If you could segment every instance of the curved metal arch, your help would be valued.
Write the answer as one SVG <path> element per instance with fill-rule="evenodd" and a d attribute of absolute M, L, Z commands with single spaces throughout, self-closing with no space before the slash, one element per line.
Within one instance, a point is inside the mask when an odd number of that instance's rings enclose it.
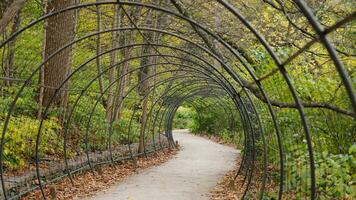
<path fill-rule="evenodd" d="M 204 91 L 210 91 L 206 88 L 201 89 L 198 87 L 192 90 L 189 90 L 188 93 L 179 98 L 175 99 L 177 100 L 173 102 L 175 103 L 169 104 L 170 109 L 167 116 L 168 116 L 166 120 L 167 128 L 167 130 L 171 130 L 173 128 L 171 127 L 172 123 L 174 114 L 182 102 L 190 98 L 201 95 L 200 93 Z"/>
<path fill-rule="evenodd" d="M 148 97 L 149 93 L 153 90 L 151 89 L 148 93 L 148 95 L 147 93 L 145 97 L 143 97 L 143 99 L 146 98 L 147 95 Z M 144 148 L 144 153 L 146 153 L 145 149 Z M 198 86 L 198 88 L 200 87 L 202 86 Z M 160 99 L 162 98 L 158 98 L 158 100 Z M 161 104 L 161 106 L 162 106 L 162 105 Z M 153 106 L 152 105 L 152 107 L 153 107 Z"/>
<path fill-rule="evenodd" d="M 169 111 L 169 110 L 168 109 L 168 111 Z"/>
<path fill-rule="evenodd" d="M 151 9 L 155 9 L 169 14 L 185 20 L 196 25 L 203 30 L 223 44 L 223 46 L 227 47 L 239 60 L 244 66 L 252 75 L 254 75 L 253 73 L 248 66 L 249 65 L 245 62 L 243 60 L 239 54 L 239 53 L 233 50 L 233 48 L 222 39 L 218 36 L 211 32 L 207 29 L 203 27 L 202 26 L 191 19 L 163 8 L 157 7 L 153 5 L 136 3 L 130 2 L 119 2 L 121 4 L 124 3 L 131 5 L 146 7 Z M 97 3 L 92 3 L 75 6 L 69 7 L 60 11 L 54 12 L 45 16 L 30 24 L 29 27 L 51 16 L 74 9 L 79 8 L 96 5 L 95 6 L 105 3 L 103 4 L 114 4 L 119 3 L 117 2 L 95 2 Z M 14 37 L 23 31 L 22 28 L 11 37 Z M 264 93 L 265 92 L 261 91 L 263 95 L 267 102 L 268 103 L 270 102 L 269 101 L 267 97 Z M 258 86 L 260 88 L 259 83 Z M 253 77 L 255 80 L 254 76 Z"/>
<path fill-rule="evenodd" d="M 201 73 L 203 73 L 202 71 Z M 117 105 L 116 107 L 118 107 Z M 120 102 L 120 104 L 121 104 L 121 103 Z"/>
<path fill-rule="evenodd" d="M 195 87 L 194 86 L 195 90 L 200 90 L 203 88 L 200 88 L 204 86 L 203 85 L 199 85 Z M 174 138 L 171 138 L 172 143 L 174 141 L 172 139 Z M 195 81 L 190 82 L 189 80 L 190 83 L 194 83 Z M 145 146 L 144 148 L 144 152 L 147 152 L 145 150 Z M 176 90 L 174 91 L 173 89 L 174 93 L 178 90 Z M 148 114 L 148 118 L 149 116 L 151 114 Z M 146 127 L 145 125 L 144 129 L 144 131 Z M 186 86 L 185 89 L 187 89 Z M 153 107 L 154 106 L 150 107 L 153 108 Z M 218 88 L 220 88 L 219 86 Z M 144 98 L 146 98 L 145 96 Z"/>
<path fill-rule="evenodd" d="M 61 50 L 59 50 L 56 52 L 57 53 Z M 64 46 L 63 50 L 65 48 Z M 208 53 L 212 54 L 209 52 L 208 52 Z M 68 44 L 67 46 L 69 46 Z M 52 56 L 55 54 L 54 52 L 54 54 Z M 74 42 L 73 41 L 73 43 L 74 43 Z M 50 58 L 50 57 L 49 56 L 49 58 Z M 221 62 L 221 61 L 220 60 L 220 62 Z"/>
<path fill-rule="evenodd" d="M 166 64 L 178 66 L 192 68 L 190 69 L 194 69 L 193 67 L 189 67 L 189 66 L 183 64 L 173 63 L 154 63 L 156 64 L 152 64 L 144 66 L 137 68 L 134 69 L 123 75 L 118 79 L 116 81 L 120 79 L 124 76 L 128 74 L 143 68 L 146 67 L 161 65 L 165 65 Z M 107 69 L 106 69 L 100 74 L 94 79 L 91 82 L 90 80 L 90 84 L 94 82 L 95 79 L 96 79 L 107 71 L 113 67 L 114 67 L 118 64 L 111 66 Z M 142 58 L 148 56 L 159 56 L 157 55 L 145 55 L 141 56 L 132 58 L 133 59 L 137 59 Z M 208 70 L 211 74 L 212 73 L 214 72 L 210 71 L 206 68 L 202 66 L 200 67 L 204 69 L 204 70 Z M 86 91 L 89 86 L 88 84 L 83 90 L 83 92 Z M 126 62 L 131 59 L 128 59 L 119 63 L 119 64 L 122 63 Z M 169 57 L 179 58 L 180 57 L 172 56 L 166 56 Z M 77 98 L 79 98 L 84 94 L 82 94 Z M 206 74 L 207 76 L 209 75 L 207 74 Z M 76 100 L 76 102 L 75 105 L 77 102 Z M 201 73 L 203 73 L 202 71 Z"/>
<path fill-rule="evenodd" d="M 280 190 L 280 193 L 282 193 L 283 191 Z M 323 42 L 323 44 L 327 43 L 327 42 Z M 303 113 L 301 113 L 302 117 L 303 117 Z M 274 119 L 272 114 L 272 119 Z M 312 198 L 314 198 L 312 194 Z M 281 161 L 283 162 L 283 159 Z M 27 82 L 25 84 L 27 84 Z M 305 124 L 307 126 L 307 124 Z M 283 175 L 283 173 L 281 175 Z M 303 118 L 302 121 L 303 121 Z M 302 2 L 303 3 L 303 1 Z M 304 127 L 304 128 L 306 128 Z M 3 167 L 1 166 L 1 167 Z M 336 55 L 336 54 L 335 54 Z M 259 84 L 259 83 L 258 83 Z M 352 88 L 351 88 L 352 89 Z M 352 94 L 353 94 L 353 93 Z M 267 98 L 266 98 L 267 99 Z M 352 99 L 351 99 L 352 100 Z M 268 100 L 267 100 L 268 101 Z M 258 115 L 257 115 L 258 116 Z M 275 122 L 275 121 L 274 121 Z M 2 146 L 1 146 L 2 147 Z M 1 148 L 2 149 L 2 148 Z M 281 149 L 280 149 L 281 150 Z M 310 150 L 309 151 L 310 151 Z M 312 150 L 311 150 L 312 151 Z M 2 170 L 2 169 L 1 169 Z M 282 170 L 283 171 L 283 170 Z"/>
<path fill-rule="evenodd" d="M 149 120 L 151 118 L 152 112 L 157 103 L 162 99 L 166 98 L 164 97 L 169 97 L 170 95 L 174 95 L 176 92 L 181 91 L 184 89 L 187 89 L 183 86 L 188 82 L 181 82 L 181 83 L 176 85 L 172 87 L 171 87 L 169 91 L 167 91 L 158 97 L 156 101 L 152 104 L 150 109 L 149 110 L 146 121 L 145 120 L 143 131 L 144 129 L 144 133 L 145 132 L 147 124 L 147 120 Z M 196 84 L 197 81 L 198 83 L 198 80 L 194 81 L 189 81 L 189 84 Z M 150 130 L 150 123 L 148 123 L 149 125 L 147 129 Z M 182 87 L 176 89 L 177 86 L 180 86 L 183 85 Z M 172 92 L 173 90 L 173 93 L 172 94 L 168 94 L 168 92 Z M 153 139 L 154 141 L 154 131 L 153 133 Z M 153 145 L 155 145 L 155 142 L 153 141 Z M 207 80 L 203 80 L 201 81 L 205 81 Z M 179 93 L 178 96 L 180 96 Z"/>
<path fill-rule="evenodd" d="M 229 120 L 228 122 L 229 124 L 233 122 L 235 122 L 235 114 L 231 106 L 234 106 L 232 105 L 225 105 L 224 103 L 225 101 L 226 100 L 221 97 L 217 95 L 213 94 L 209 97 L 201 97 L 200 98 L 209 98 L 214 102 L 212 105 L 222 109 L 226 115 L 227 115 Z M 187 102 L 190 106 L 194 107 L 194 111 L 195 109 L 198 115 L 199 115 L 198 107 L 203 108 L 211 107 L 210 105 L 206 105 L 206 101 L 205 103 L 202 99 L 197 99 L 199 98 L 192 100 L 190 101 L 188 100 L 184 101 Z M 199 107 L 198 104 L 198 103 L 201 104 L 204 105 L 204 106 Z M 214 108 L 210 109 L 214 111 L 211 112 L 216 113 Z M 193 101 L 197 101 L 199 102 L 197 103 L 193 103 L 195 102 Z M 200 97 L 199 96 L 197 94 L 197 97 Z M 214 101 L 215 99 L 215 103 Z"/>
<path fill-rule="evenodd" d="M 247 27 L 256 37 L 272 57 L 280 71 L 290 90 L 292 94 L 294 100 L 297 106 L 298 112 L 299 112 L 306 138 L 309 156 L 309 162 L 311 180 L 311 184 L 310 188 L 311 192 L 311 199 L 315 199 L 315 165 L 313 149 L 311 141 L 310 131 L 305 116 L 304 109 L 299 96 L 296 91 L 286 70 L 282 63 L 272 49 L 267 43 L 261 34 L 254 28 L 252 26 L 237 10 L 224 0 L 218 0 L 222 5 L 228 9 Z M 279 192 L 279 199 L 283 198 L 282 197 L 283 187 L 281 192 Z"/>
<path fill-rule="evenodd" d="M 149 131 L 151 127 L 152 122 L 153 123 L 152 130 L 153 128 L 152 132 L 153 138 L 152 136 L 153 142 L 154 146 L 155 145 L 154 136 L 155 136 L 154 132 L 155 126 L 154 126 L 156 122 L 158 115 L 158 114 L 161 108 L 161 106 L 159 107 L 157 113 L 155 114 L 151 112 L 154 110 L 154 105 L 152 105 L 150 109 L 150 112 L 148 112 L 153 114 L 149 115 L 151 119 L 150 120 L 148 124 L 148 129 L 147 127 L 148 131 Z M 224 105 L 219 102 L 219 106 L 225 109 L 223 110 L 226 112 L 227 112 L 225 106 L 227 105 Z M 227 113 L 233 115 L 232 111 L 230 110 L 232 109 L 229 109 L 230 113 Z M 229 116 L 231 120 L 231 117 L 233 117 L 233 116 Z M 156 104 L 156 103 L 157 102 L 153 103 Z"/>
<path fill-rule="evenodd" d="M 264 173 L 263 182 L 261 188 L 260 196 L 263 195 L 264 192 L 265 182 L 267 178 L 267 162 L 268 164 L 267 157 L 267 147 L 264 135 L 262 133 L 262 140 L 264 149 L 263 154 L 264 152 Z M 258 123 L 259 129 L 262 130 L 263 130 L 259 116 L 257 115 L 256 115 Z M 239 175 L 241 167 L 236 171 L 238 171 L 235 177 L 235 180 L 238 175 Z M 253 110 L 257 114 L 257 111 L 254 105 L 251 105 Z M 239 165 L 242 166 L 243 166 L 243 164 Z M 242 159 L 243 161 L 246 159 Z M 248 98 L 250 98 L 249 95 Z M 245 157 L 244 155 L 243 157 Z"/>
<path fill-rule="evenodd" d="M 164 72 L 162 72 L 162 74 L 165 73 L 169 72 L 170 74 L 173 71 L 178 71 L 176 70 L 168 70 Z M 71 177 L 70 173 L 70 169 L 69 171 L 68 166 L 66 166 L 68 175 L 68 177 Z M 139 83 L 130 91 L 134 91 L 132 90 L 134 89 L 141 83 Z M 67 160 L 66 155 L 66 147 L 65 150 L 65 160 Z M 150 77 L 148 78 L 152 78 L 152 77 L 158 75 L 156 74 L 151 77 Z M 126 96 L 122 99 L 126 99 L 125 98 L 129 93 L 129 91 L 127 95 L 124 95 Z M 96 106 L 99 101 L 97 101 L 95 105 Z M 38 179 L 40 176 L 41 175 L 37 175 Z M 92 112 L 90 116 L 92 116 L 93 113 Z M 41 185 L 41 182 L 39 182 L 39 185 Z M 90 164 L 90 159 L 88 161 Z M 190 71 L 193 72 L 195 71 Z M 108 89 L 110 86 L 107 88 Z M 87 145 L 87 140 L 86 143 Z M 180 71 L 182 71 L 181 69 Z M 124 74 L 123 76 L 125 76 Z M 84 89 L 83 91 L 85 91 Z M 89 127 L 88 125 L 87 127 Z M 87 155 L 88 157 L 88 154 Z M 44 197 L 44 194 L 43 195 Z"/>
<path fill-rule="evenodd" d="M 68 76 L 64 82 L 59 86 L 55 93 L 52 97 L 50 102 L 52 102 L 54 97 L 58 92 L 60 87 L 61 88 L 64 84 L 65 82 L 69 80 L 72 75 L 78 71 L 82 67 L 80 67 L 78 68 Z M 84 66 L 88 63 L 96 58 L 95 56 L 94 58 L 88 61 L 81 65 Z M 49 107 L 48 105 L 47 108 L 46 108 L 44 113 L 46 113 Z M 42 126 L 42 120 L 41 122 L 39 129 L 40 130 Z M 37 139 L 36 143 L 40 142 L 39 141 L 39 137 L 37 137 Z M 134 45 L 128 45 L 125 47 L 130 46 L 136 46 Z M 19 93 L 21 93 L 21 92 L 23 88 L 22 88 Z M 36 158 L 38 158 L 38 155 L 36 155 Z M 57 51 L 56 53 L 60 52 L 61 51 Z M 101 54 L 99 55 L 101 55 L 105 54 L 103 53 Z M 44 116 L 42 116 L 42 118 L 43 120 Z M 37 147 L 35 148 L 38 148 L 38 145 L 36 145 Z M 65 47 L 61 49 L 67 48 Z M 30 78 L 27 80 L 30 80 L 31 76 Z M 112 50 L 107 51 L 109 52 Z M 47 61 L 42 62 L 44 63 Z M 54 55 L 53 53 L 52 57 Z M 39 172 L 40 171 L 36 172 L 39 173 Z M 153 44 L 148 44 L 151 45 Z M 14 102 L 16 101 L 15 99 Z M 36 152 L 37 153 L 38 149 Z M 120 49 L 119 47 L 118 49 Z M 18 95 L 19 97 L 19 94 Z M 16 100 L 16 97 L 15 98 Z"/>
<path fill-rule="evenodd" d="M 163 106 L 163 105 L 162 103 L 159 107 L 157 112 L 159 113 L 155 114 L 155 117 L 153 123 L 153 136 L 154 136 L 154 132 L 156 121 L 157 123 L 157 118 Z M 156 99 L 158 100 L 152 104 L 154 105 L 151 106 L 150 113 L 151 113 L 154 107 L 162 97 L 160 97 Z M 178 85 L 174 86 L 171 88 L 170 89 L 171 92 L 172 90 L 174 91 L 172 92 L 175 93 L 181 89 L 182 88 L 179 88 L 176 90 L 173 90 L 175 86 L 176 88 L 176 86 Z M 167 96 L 169 95 L 165 93 L 163 94 L 161 95 L 163 96 Z M 173 94 L 169 94 L 172 95 L 173 95 Z M 154 137 L 152 138 L 154 139 Z M 155 144 L 154 142 L 153 144 Z M 168 94 L 168 91 L 167 92 Z"/>
<path fill-rule="evenodd" d="M 276 116 L 273 108 L 270 101 L 262 87 L 261 83 L 260 82 L 249 67 L 247 63 L 242 59 L 238 52 L 234 51 L 230 45 L 223 41 L 222 40 L 221 42 L 219 37 L 213 34 L 212 34 L 215 39 L 217 39 L 235 55 L 243 65 L 249 72 L 256 83 L 261 92 L 263 97 L 265 98 L 268 105 L 268 107 L 276 132 L 279 147 L 280 161 L 280 186 L 279 199 L 283 198 L 282 197 L 283 190 L 284 172 L 283 149 L 282 142 L 280 135 L 280 130 L 278 125 L 276 121 Z M 210 32 L 203 28 L 202 29 L 205 31 L 209 34 L 210 34 Z M 195 24 L 197 25 L 201 28 L 199 24 Z M 262 193 L 261 197 L 261 199 L 263 195 Z"/>
<path fill-rule="evenodd" d="M 168 107 L 164 110 L 166 111 L 163 111 L 162 117 L 160 122 L 158 123 L 162 124 L 162 122 L 164 115 L 169 115 L 170 113 L 168 112 L 170 112 L 169 108 L 171 107 Z M 161 107 L 160 106 L 160 108 L 161 108 Z M 166 118 L 167 118 L 167 117 L 166 116 Z M 160 131 L 159 130 L 159 132 L 160 132 Z"/>
<path fill-rule="evenodd" d="M 307 143 L 309 158 L 310 175 L 311 183 L 310 187 L 311 195 L 310 193 L 311 199 L 315 199 L 316 192 L 315 173 L 315 165 L 313 149 L 311 141 L 310 131 L 305 116 L 304 109 L 299 96 L 296 91 L 285 68 L 283 64 L 264 38 L 250 23 L 250 22 L 241 15 L 237 9 L 230 4 L 224 0 L 216 0 L 233 14 L 251 31 L 264 47 L 272 57 L 283 76 L 288 86 L 289 87 L 298 109 L 304 130 Z M 309 21 L 313 28 L 319 36 L 323 44 L 329 53 L 330 56 L 334 62 L 334 64 L 342 80 L 350 99 L 352 106 L 356 112 L 356 97 L 355 92 L 352 86 L 351 81 L 347 72 L 340 61 L 334 48 L 329 41 L 326 36 L 323 29 L 318 21 L 312 13 L 310 9 L 303 0 L 297 0 L 296 3 L 299 7 L 304 15 Z M 279 194 L 279 200 L 283 197 L 281 191 Z"/>
<path fill-rule="evenodd" d="M 194 69 L 194 68 L 193 67 L 193 69 Z"/>
<path fill-rule="evenodd" d="M 184 75 L 180 76 L 177 76 L 170 78 L 165 79 L 161 81 L 155 83 L 154 87 L 153 85 L 152 87 L 142 99 L 145 99 L 157 86 L 158 85 L 165 84 L 163 83 L 170 82 L 172 80 L 177 80 L 182 78 L 183 77 L 187 77 Z M 120 105 L 128 94 L 133 91 L 136 87 L 138 87 L 140 83 L 139 83 L 130 89 L 129 90 L 129 91 L 122 99 L 118 105 L 116 105 L 116 108 L 120 106 Z M 169 72 L 174 71 L 187 71 L 189 72 L 189 70 L 184 70 L 181 69 L 177 70 L 169 70 Z M 156 75 L 152 75 L 148 77 L 146 77 L 147 79 L 157 77 L 155 76 L 159 73 L 154 74 Z M 192 76 L 192 78 L 197 78 L 196 76 Z M 195 71 L 190 71 L 190 72 L 194 72 Z M 206 81 L 205 78 L 204 80 Z M 141 80 L 144 81 L 146 80 Z M 145 148 L 144 151 L 145 153 Z M 112 122 L 111 123 L 112 125 Z"/>
<path fill-rule="evenodd" d="M 105 71 L 104 70 L 102 74 L 108 70 L 107 68 Z M 207 69 L 203 67 L 205 70 Z M 177 57 L 176 57 L 174 58 L 179 58 Z M 125 61 L 124 61 L 122 62 L 127 62 Z M 171 57 L 173 57 L 172 55 Z M 191 60 L 190 62 L 192 62 Z M 169 64 L 171 64 L 170 62 Z M 168 64 L 168 63 L 167 62 L 167 64 Z"/>
<path fill-rule="evenodd" d="M 83 89 L 83 91 L 84 91 L 84 90 Z M 39 177 L 39 176 L 38 175 L 38 177 Z"/>

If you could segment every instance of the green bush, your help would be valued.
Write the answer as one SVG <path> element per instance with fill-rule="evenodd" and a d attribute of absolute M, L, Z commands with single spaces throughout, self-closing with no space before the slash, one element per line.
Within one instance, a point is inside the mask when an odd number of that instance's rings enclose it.
<path fill-rule="evenodd" d="M 186 107 L 179 107 L 175 115 L 173 127 L 176 129 L 185 129 L 190 127 L 192 122 L 191 123 L 193 112 L 190 108 Z"/>
<path fill-rule="evenodd" d="M 356 147 L 354 144 L 350 149 L 350 154 L 331 154 L 325 151 L 321 153 L 315 153 L 316 180 L 317 196 L 318 199 L 347 199 L 356 196 L 356 190 L 355 186 L 356 180 L 356 161 L 354 156 Z M 307 168 L 309 159 L 307 154 L 301 153 L 298 158 L 293 157 L 293 161 L 289 161 L 289 170 L 287 181 L 288 188 L 296 195 L 303 194 L 310 191 L 305 191 L 299 186 L 304 185 L 308 188 L 310 187 L 309 176 L 309 168 Z"/>
<path fill-rule="evenodd" d="M 194 112 L 192 116 L 192 122 L 190 128 L 191 132 L 195 133 L 211 135 L 217 135 L 221 132 L 224 132 L 224 130 L 229 128 L 229 120 L 227 115 L 226 117 L 226 114 L 223 109 L 217 109 L 219 108 L 212 109 L 210 108 L 215 106 L 214 105 L 203 107 L 199 110 L 199 113 Z M 210 105 L 207 101 L 206 104 Z"/>
<path fill-rule="evenodd" d="M 127 144 L 129 143 L 128 138 L 128 129 L 130 124 L 130 120 L 126 118 L 121 118 L 121 119 L 113 123 L 113 133 L 112 140 L 118 143 L 118 145 L 123 144 Z M 131 125 L 130 140 L 131 143 L 138 143 L 139 139 L 139 135 L 138 132 L 139 128 L 139 124 L 137 122 L 133 121 Z"/>
<path fill-rule="evenodd" d="M 28 117 L 24 116 L 18 117 L 12 117 L 9 124 L 5 137 L 4 156 L 4 167 L 10 170 L 15 170 L 20 169 L 24 167 L 27 161 L 34 160 L 35 156 L 35 151 L 36 139 L 40 122 L 39 120 L 32 119 Z M 60 154 L 62 152 L 62 148 L 63 140 L 59 133 L 60 127 L 57 120 L 53 118 L 43 121 L 40 140 L 39 149 L 39 156 L 42 157 L 46 155 Z M 4 123 L 0 122 L 1 131 L 2 131 Z"/>

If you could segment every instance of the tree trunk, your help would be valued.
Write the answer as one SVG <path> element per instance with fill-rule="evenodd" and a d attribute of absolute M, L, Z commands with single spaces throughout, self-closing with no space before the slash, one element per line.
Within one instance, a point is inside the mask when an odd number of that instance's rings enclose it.
<path fill-rule="evenodd" d="M 114 85 L 108 89 L 108 96 L 106 110 L 106 117 L 108 123 L 112 120 L 113 114 L 114 96 L 113 89 L 112 89 Z M 113 27 L 111 28 L 117 28 L 120 26 L 121 22 L 121 14 L 120 9 L 118 5 L 115 5 L 115 11 L 113 23 Z M 114 82 L 116 77 L 117 77 L 117 72 L 116 67 L 112 67 L 109 71 L 108 79 L 110 84 Z M 120 43 L 119 42 L 119 33 L 120 32 L 116 31 L 112 33 L 112 48 L 118 47 Z M 110 57 L 110 65 L 113 66 L 117 61 L 117 51 L 112 51 Z M 117 87 L 119 87 L 118 84 Z M 115 96 L 117 95 L 116 93 Z"/>
<path fill-rule="evenodd" d="M 116 95 L 115 105 L 116 109 L 113 114 L 115 115 L 113 119 L 118 121 L 121 117 L 121 113 L 124 103 L 124 102 L 121 102 L 126 93 L 127 87 L 129 85 L 130 81 L 130 74 L 126 74 L 123 78 L 119 80 L 117 89 L 115 93 Z M 120 42 L 120 46 L 124 46 L 130 44 L 134 39 L 133 35 L 131 34 L 123 34 L 121 37 Z M 134 7 L 130 10 L 129 14 L 131 18 L 134 22 L 137 22 L 138 17 L 140 13 L 141 8 L 139 7 Z M 127 73 L 130 69 L 130 62 L 125 62 L 119 67 L 118 72 L 118 76 L 120 76 Z M 130 57 L 132 52 L 132 47 L 128 48 L 126 48 L 121 51 L 123 60 L 124 59 L 126 59 Z M 126 13 L 122 12 L 122 18 L 128 18 L 126 17 L 128 16 L 124 17 Z M 121 103 L 119 106 L 120 101 Z"/>
<path fill-rule="evenodd" d="M 39 89 L 38 103 L 39 107 L 37 111 L 37 118 L 40 119 L 42 114 L 42 109 L 43 109 L 42 105 L 43 105 L 44 83 L 44 67 L 41 67 L 40 71 L 39 72 L 39 78 L 38 82 L 40 86 Z M 42 59 L 42 63 L 45 59 L 45 55 L 46 39 L 46 28 L 48 25 L 47 21 L 44 22 L 43 33 L 44 37 L 42 43 L 42 54 L 41 52 Z M 41 0 L 41 4 L 44 6 L 43 11 L 45 11 L 47 5 L 43 2 L 46 0 Z M 44 12 L 43 15 L 45 14 Z"/>
<path fill-rule="evenodd" d="M 46 32 L 45 54 L 45 58 L 47 58 L 56 51 L 70 42 L 74 39 L 76 18 L 75 11 L 69 11 L 52 17 L 48 19 L 47 23 Z M 52 96 L 65 79 L 70 71 L 71 59 L 71 52 L 72 48 L 70 47 L 65 49 L 55 56 L 50 59 L 46 64 L 43 71 L 44 81 L 45 86 L 43 96 L 43 101 L 42 105 L 45 106 L 50 105 Z M 57 11 L 75 4 L 77 0 L 53 0 L 48 3 L 47 8 L 47 13 Z M 66 107 L 68 99 L 68 93 L 66 90 L 68 86 L 67 82 L 60 90 L 62 90 L 56 96 L 53 100 L 53 104 L 62 106 Z"/>
<path fill-rule="evenodd" d="M 0 3 L 0 33 L 3 33 L 5 30 L 8 24 L 12 22 L 13 20 L 18 14 L 26 1 L 27 0 L 1 0 Z"/>
<path fill-rule="evenodd" d="M 4 68 L 4 72 L 5 78 L 9 78 L 5 80 L 5 86 L 11 86 L 12 80 L 11 82 L 11 78 L 13 78 L 15 69 L 14 64 L 15 46 L 16 39 L 12 39 L 7 45 L 7 55 L 5 59 Z M 11 29 L 10 35 L 14 34 L 18 29 L 20 24 L 20 11 L 19 11 L 14 18 L 14 21 L 12 26 Z M 5 47 L 4 50 L 5 52 Z"/>
<path fill-rule="evenodd" d="M 142 97 L 146 96 L 149 89 L 150 80 L 145 78 L 150 76 L 152 72 L 151 68 L 149 67 L 143 67 L 145 68 L 141 68 L 138 72 L 138 81 L 141 81 L 138 88 L 139 95 Z M 140 127 L 140 131 L 139 144 L 138 153 L 140 153 L 144 152 L 145 148 L 145 129 L 144 131 L 146 121 L 147 119 L 147 109 L 148 101 L 149 97 L 145 97 L 142 103 L 142 113 L 140 121 L 141 125 Z M 146 18 L 146 22 L 144 23 L 148 26 L 152 26 L 153 28 L 156 17 L 151 10 Z M 154 39 L 154 32 L 144 32 L 143 34 L 146 41 L 146 42 L 153 43 Z M 147 45 L 142 47 L 142 55 L 146 55 L 154 53 L 153 52 L 153 48 Z M 140 65 L 141 67 L 149 64 L 153 62 L 153 57 L 145 57 L 141 59 L 141 63 Z"/>
<path fill-rule="evenodd" d="M 129 84 L 130 74 L 127 74 L 119 80 L 116 92 L 116 99 L 115 104 L 117 108 L 114 114 L 115 114 L 114 120 L 119 120 L 121 117 L 121 111 L 124 104 L 122 101 L 127 91 L 127 87 Z M 127 73 L 130 69 L 130 62 L 126 62 L 121 65 L 121 66 L 118 71 L 119 71 L 118 75 L 119 77 Z M 125 59 L 129 58 L 131 54 L 132 48 L 127 48 L 122 51 L 122 55 L 123 59 Z M 122 40 L 121 44 L 125 45 L 130 43 L 131 40 L 132 42 L 132 37 L 126 35 L 124 39 Z"/>
<path fill-rule="evenodd" d="M 98 73 L 98 75 L 101 74 L 102 70 L 101 69 L 101 59 L 99 55 L 100 55 L 102 50 L 101 49 L 101 34 L 99 34 L 97 35 L 96 52 L 97 57 L 96 60 L 96 65 Z M 100 7 L 98 6 L 96 7 L 97 23 L 97 30 L 98 32 L 102 31 L 102 21 Z M 98 79 L 100 93 L 103 94 L 103 85 L 102 76 L 99 76 Z M 96 0 L 96 2 L 99 2 L 99 0 Z"/>
<path fill-rule="evenodd" d="M 18 30 L 20 23 L 20 11 L 23 5 L 24 1 L 22 0 L 2 0 L 0 3 L 0 34 L 4 36 L 3 38 L 4 40 L 8 37 L 6 29 L 10 23 L 14 22 L 10 30 L 10 36 Z M 1 67 L 3 70 L 4 84 L 0 86 L 0 90 L 4 86 L 11 86 L 11 78 L 13 77 L 14 69 L 14 56 L 15 38 L 2 48 L 1 56 L 2 58 L 1 63 Z"/>
<path fill-rule="evenodd" d="M 146 143 L 145 140 L 145 133 L 144 131 L 145 125 L 147 118 L 147 113 L 148 101 L 148 97 L 147 97 L 143 100 L 142 107 L 142 113 L 140 121 L 141 123 L 140 127 L 140 131 L 139 144 L 138 153 L 140 153 L 144 152 Z"/>

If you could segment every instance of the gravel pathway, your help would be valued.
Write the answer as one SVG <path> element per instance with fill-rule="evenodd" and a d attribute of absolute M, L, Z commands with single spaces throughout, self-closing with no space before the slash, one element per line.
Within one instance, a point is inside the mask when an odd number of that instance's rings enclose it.
<path fill-rule="evenodd" d="M 224 175 L 233 168 L 235 159 L 239 156 L 239 151 L 233 148 L 218 144 L 203 138 L 188 134 L 187 130 L 174 131 L 174 137 L 182 147 L 181 151 L 171 160 L 163 164 L 143 171 L 110 188 L 107 190 L 99 193 L 95 196 L 87 199 L 94 200 L 200 200 L 209 199 L 208 195 L 210 191 Z"/>

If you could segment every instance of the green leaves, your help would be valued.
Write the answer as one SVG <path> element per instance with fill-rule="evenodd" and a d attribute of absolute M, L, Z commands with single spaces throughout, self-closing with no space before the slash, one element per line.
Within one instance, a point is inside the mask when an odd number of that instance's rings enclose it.
<path fill-rule="evenodd" d="M 317 193 L 318 199 L 346 199 L 356 195 L 356 191 L 354 187 L 354 184 L 356 180 L 355 172 L 356 168 L 355 161 L 354 157 L 350 155 L 340 154 L 337 155 L 328 153 L 327 151 L 323 151 L 325 152 L 315 154 L 316 178 L 316 183 Z M 309 170 L 306 166 L 308 165 L 308 157 L 306 153 L 295 156 L 289 158 L 294 160 L 298 160 L 299 165 L 295 165 L 290 162 L 291 166 L 288 166 L 288 174 L 286 182 L 290 191 L 296 195 L 300 192 L 302 194 L 309 191 L 303 191 L 303 188 L 300 188 L 300 185 L 310 185 L 309 181 Z"/>
<path fill-rule="evenodd" d="M 33 160 L 35 158 L 36 140 L 38 134 L 40 122 L 39 120 L 35 120 L 29 117 L 23 116 L 18 117 L 12 117 L 9 124 L 5 137 L 4 158 L 4 163 L 6 168 L 12 170 L 16 170 L 25 167 L 26 162 Z M 49 119 L 44 121 L 43 122 L 40 136 L 39 149 L 39 157 L 41 157 L 56 154 L 57 156 L 61 154 L 62 150 L 62 146 L 63 140 L 59 133 L 60 127 L 56 119 Z M 3 127 L 3 123 L 0 123 L 1 131 Z"/>
<path fill-rule="evenodd" d="M 356 144 L 353 144 L 349 149 L 349 154 L 354 155 L 356 154 Z"/>

